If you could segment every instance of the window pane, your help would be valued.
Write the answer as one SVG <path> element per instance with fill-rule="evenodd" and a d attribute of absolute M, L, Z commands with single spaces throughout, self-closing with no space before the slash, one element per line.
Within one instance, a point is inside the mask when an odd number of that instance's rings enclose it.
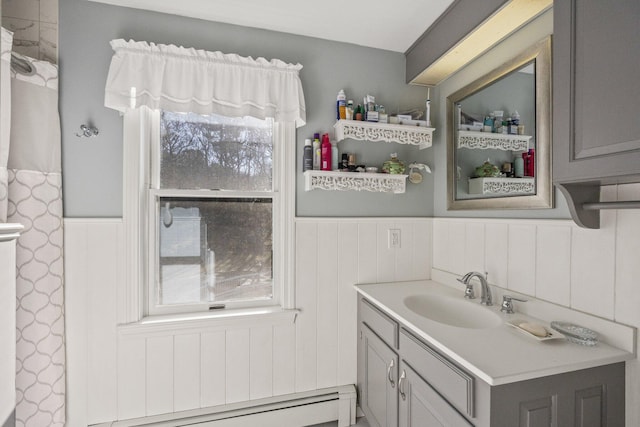
<path fill-rule="evenodd" d="M 273 290 L 272 257 L 272 200 L 248 198 L 164 198 L 160 199 L 158 217 L 159 259 L 157 304 L 162 305 L 189 303 L 205 303 L 272 299 Z"/>
<path fill-rule="evenodd" d="M 271 120 L 261 120 L 253 118 L 230 118 L 216 115 L 204 116 L 193 114 L 162 112 L 161 117 L 160 132 L 162 151 L 160 174 L 160 188 L 187 189 L 220 189 L 250 191 L 270 191 L 272 187 L 273 128 Z"/>

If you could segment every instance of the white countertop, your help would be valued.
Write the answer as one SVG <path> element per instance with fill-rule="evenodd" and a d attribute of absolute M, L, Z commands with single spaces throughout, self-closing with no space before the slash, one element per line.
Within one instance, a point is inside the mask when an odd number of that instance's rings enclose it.
<path fill-rule="evenodd" d="M 463 292 L 430 280 L 409 282 L 397 282 L 355 285 L 356 290 L 383 311 L 400 322 L 408 329 L 473 374 L 490 385 L 499 385 L 630 360 L 634 358 L 633 354 L 600 342 L 595 346 L 583 346 L 560 339 L 539 341 L 525 335 L 504 323 L 496 327 L 487 329 L 472 329 L 450 326 L 424 317 L 408 309 L 403 302 L 408 295 L 434 294 L 458 298 L 468 304 L 479 304 L 479 298 L 467 301 L 463 297 Z M 521 319 L 525 321 L 533 320 L 544 325 L 549 329 L 549 324 L 520 313 L 508 315 L 501 313 L 499 304 L 491 307 L 482 307 L 496 312 L 506 321 Z"/>

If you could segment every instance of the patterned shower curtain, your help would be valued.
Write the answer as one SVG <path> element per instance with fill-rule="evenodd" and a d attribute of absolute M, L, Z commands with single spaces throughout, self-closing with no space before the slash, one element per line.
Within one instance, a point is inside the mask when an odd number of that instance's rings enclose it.
<path fill-rule="evenodd" d="M 65 426 L 65 352 L 64 319 L 61 149 L 58 107 L 58 73 L 56 65 L 24 57 L 33 68 L 33 73 L 11 72 L 11 124 L 8 166 L 8 221 L 23 224 L 25 228 L 17 242 L 16 319 L 16 426 Z"/>
<path fill-rule="evenodd" d="M 10 66 L 13 36 L 13 33 L 1 27 L 0 50 L 0 134 L 0 222 L 6 222 L 8 195 L 8 184 L 7 165 L 9 149 L 11 110 L 11 89 Z"/>

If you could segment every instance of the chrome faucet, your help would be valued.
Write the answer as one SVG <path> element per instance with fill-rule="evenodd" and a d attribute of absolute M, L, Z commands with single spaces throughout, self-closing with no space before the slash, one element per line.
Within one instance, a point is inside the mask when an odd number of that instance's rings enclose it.
<path fill-rule="evenodd" d="M 493 305 L 491 292 L 487 281 L 488 273 L 482 274 L 478 272 L 469 272 L 462 277 L 456 280 L 462 283 L 466 286 L 465 294 L 465 298 L 471 299 L 475 298 L 473 291 L 472 283 L 469 283 L 473 277 L 477 277 L 480 281 L 481 285 L 481 304 L 489 306 Z"/>

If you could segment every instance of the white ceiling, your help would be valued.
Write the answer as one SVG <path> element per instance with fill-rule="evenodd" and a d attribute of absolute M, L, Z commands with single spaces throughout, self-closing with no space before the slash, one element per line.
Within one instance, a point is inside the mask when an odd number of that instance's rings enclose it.
<path fill-rule="evenodd" d="M 321 0 L 317 1 L 303 0 L 89 0 L 103 3 L 157 11 L 166 13 L 283 32 L 343 42 L 404 53 L 429 27 L 447 8 L 454 0 Z"/>

